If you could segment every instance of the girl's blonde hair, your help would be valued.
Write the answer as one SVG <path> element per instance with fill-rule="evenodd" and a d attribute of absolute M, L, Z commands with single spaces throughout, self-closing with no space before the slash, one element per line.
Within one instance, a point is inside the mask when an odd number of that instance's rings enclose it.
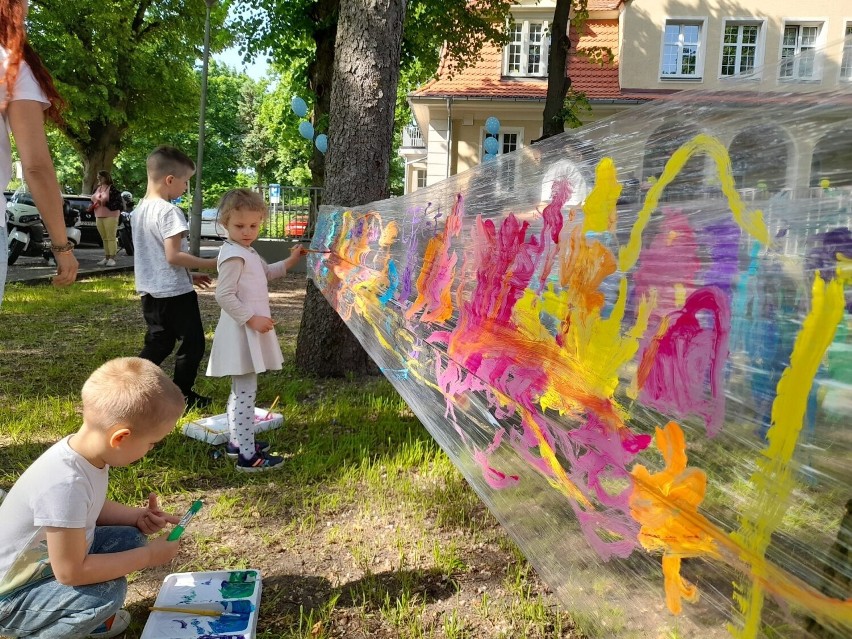
<path fill-rule="evenodd" d="M 226 227 L 230 218 L 234 211 L 239 210 L 261 212 L 265 218 L 267 211 L 267 207 L 262 195 L 249 189 L 240 188 L 231 190 L 222 195 L 218 208 L 218 221 L 222 226 Z"/>
<path fill-rule="evenodd" d="M 185 409 L 185 400 L 179 388 L 164 373 L 160 367 L 147 360 L 136 357 L 124 357 L 108 361 L 93 372 L 83 386 L 82 391 L 83 418 L 86 423 L 95 428 L 107 430 L 120 423 L 135 431 L 162 424 L 167 421 L 176 422 Z"/>

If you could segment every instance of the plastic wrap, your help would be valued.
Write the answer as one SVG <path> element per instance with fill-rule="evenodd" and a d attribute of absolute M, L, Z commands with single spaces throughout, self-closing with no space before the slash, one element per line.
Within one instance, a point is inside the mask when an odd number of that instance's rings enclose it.
<path fill-rule="evenodd" d="M 567 608 L 588 617 L 607 637 L 852 637 L 849 546 L 852 535 L 852 431 L 849 424 L 852 375 L 850 280 L 852 276 L 852 94 L 848 87 L 817 93 L 752 92 L 739 85 L 724 93 L 682 93 L 511 153 L 410 195 L 351 209 L 324 209 L 311 247 L 332 252 L 310 258 L 309 275 Z"/>

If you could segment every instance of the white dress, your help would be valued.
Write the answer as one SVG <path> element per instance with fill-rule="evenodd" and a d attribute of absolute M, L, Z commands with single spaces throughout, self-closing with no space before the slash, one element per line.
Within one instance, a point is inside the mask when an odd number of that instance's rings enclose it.
<path fill-rule="evenodd" d="M 216 298 L 222 308 L 220 318 L 216 328 L 206 375 L 216 377 L 261 373 L 268 370 L 278 370 L 282 368 L 283 358 L 275 329 L 260 334 L 245 324 L 254 315 L 271 317 L 267 284 L 268 280 L 285 275 L 286 269 L 282 261 L 269 266 L 254 250 L 225 240 L 219 253 L 217 264 L 221 272 L 224 261 L 231 260 L 233 266 L 242 261 L 242 269 L 235 286 L 229 285 L 222 288 L 217 284 Z"/>

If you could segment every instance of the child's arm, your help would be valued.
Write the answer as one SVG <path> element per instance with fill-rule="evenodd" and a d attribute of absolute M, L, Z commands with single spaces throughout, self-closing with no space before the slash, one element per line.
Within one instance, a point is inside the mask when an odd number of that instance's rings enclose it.
<path fill-rule="evenodd" d="M 175 558 L 179 548 L 179 543 L 168 542 L 163 536 L 142 547 L 120 552 L 100 554 L 89 554 L 84 528 L 63 528 L 49 527 L 46 533 L 48 554 L 53 573 L 59 583 L 70 586 L 78 586 L 104 582 L 125 576 L 132 572 L 168 563 Z"/>
<path fill-rule="evenodd" d="M 205 269 L 216 269 L 217 258 L 203 258 L 181 251 L 181 234 L 177 234 L 169 237 L 164 240 L 165 255 L 167 261 L 170 265 L 184 267 L 190 269 L 196 268 Z"/>
<path fill-rule="evenodd" d="M 283 276 L 297 264 L 301 257 L 307 254 L 307 249 L 298 244 L 292 247 L 290 257 L 271 265 L 267 272 L 267 278 L 270 280 Z"/>

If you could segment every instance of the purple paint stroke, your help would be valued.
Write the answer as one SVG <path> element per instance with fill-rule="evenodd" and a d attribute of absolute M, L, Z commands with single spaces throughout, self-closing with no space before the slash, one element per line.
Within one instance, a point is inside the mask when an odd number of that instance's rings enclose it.
<path fill-rule="evenodd" d="M 638 268 L 633 277 L 634 288 L 633 298 L 636 302 L 644 295 L 650 295 L 652 290 L 656 290 L 656 305 L 652 313 L 652 320 L 660 318 L 678 308 L 676 284 L 681 284 L 690 292 L 694 289 L 697 275 L 700 271 L 702 263 L 698 252 L 694 233 L 685 215 L 668 207 L 663 209 L 665 218 L 660 230 L 654 237 L 650 245 L 642 250 Z M 639 308 L 639 303 L 633 303 L 634 308 Z"/>
<path fill-rule="evenodd" d="M 473 451 L 473 458 L 479 465 L 482 471 L 484 480 L 494 489 L 501 489 L 517 485 L 519 479 L 519 475 L 509 475 L 491 466 L 489 458 L 496 450 L 500 445 L 505 431 L 498 429 L 495 434 L 491 444 L 483 451 L 476 448 Z"/>
<path fill-rule="evenodd" d="M 669 315 L 665 333 L 654 337 L 644 354 L 640 364 L 638 378 L 641 389 L 640 400 L 648 405 L 681 418 L 692 413 L 704 418 L 708 437 L 714 437 L 721 429 L 724 420 L 725 398 L 723 385 L 725 365 L 728 355 L 730 323 L 730 311 L 728 298 L 717 286 L 696 290 L 686 301 L 683 308 Z M 712 327 L 703 328 L 699 313 L 712 313 Z M 711 397 L 705 397 L 708 380 Z"/>
<path fill-rule="evenodd" d="M 704 274 L 703 280 L 704 286 L 715 286 L 726 292 L 732 291 L 733 281 L 739 271 L 739 245 L 741 233 L 740 229 L 732 219 L 727 218 L 718 222 L 708 225 L 703 229 L 702 234 L 709 246 L 710 266 Z"/>

